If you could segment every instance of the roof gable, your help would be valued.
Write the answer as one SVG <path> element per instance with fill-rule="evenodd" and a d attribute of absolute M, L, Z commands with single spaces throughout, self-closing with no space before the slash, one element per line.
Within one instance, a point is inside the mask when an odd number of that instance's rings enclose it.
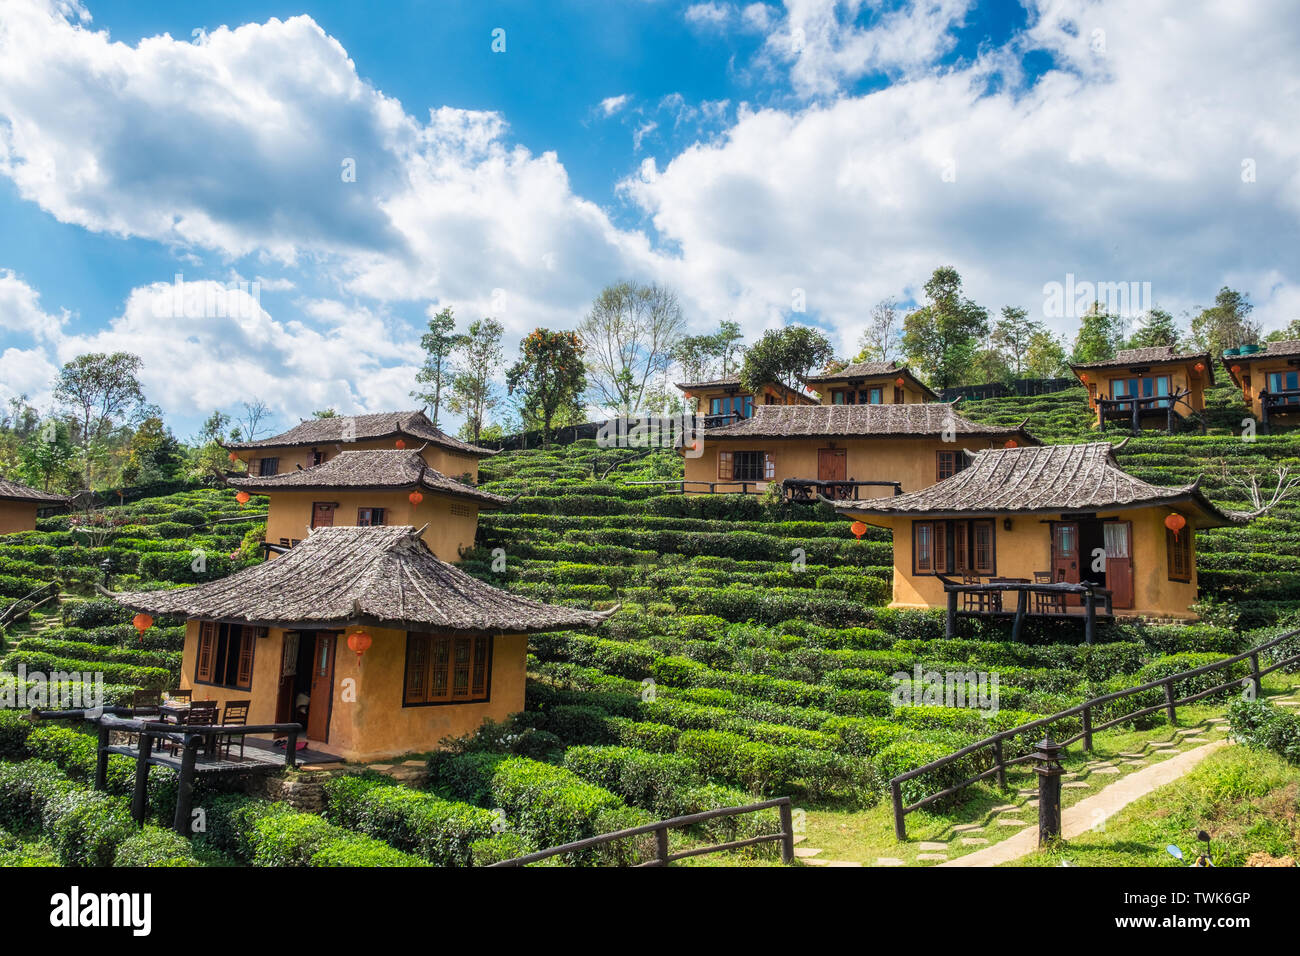
<path fill-rule="evenodd" d="M 70 501 L 67 496 L 43 491 L 0 477 L 0 500 L 28 501 L 39 503 L 60 504 L 66 504 Z"/>
<path fill-rule="evenodd" d="M 707 430 L 704 434 L 706 440 L 740 438 L 833 438 L 938 437 L 947 432 L 960 436 L 1017 437 L 1036 444 L 1037 440 L 1023 431 L 1023 426 L 1011 428 L 974 422 L 956 413 L 952 402 L 913 404 L 776 406 L 757 406 L 752 417 L 721 428 Z"/>
<path fill-rule="evenodd" d="M 459 454 L 480 457 L 492 455 L 493 451 L 453 438 L 434 426 L 422 410 L 366 414 L 354 416 L 335 416 L 305 420 L 287 431 L 272 437 L 255 441 L 227 443 L 229 449 L 246 450 L 277 447 L 335 444 L 405 436 L 414 438 Z"/>

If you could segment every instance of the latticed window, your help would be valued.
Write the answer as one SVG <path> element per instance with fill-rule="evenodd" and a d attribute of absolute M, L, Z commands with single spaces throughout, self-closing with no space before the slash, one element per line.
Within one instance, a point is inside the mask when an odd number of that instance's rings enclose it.
<path fill-rule="evenodd" d="M 1190 528 L 1184 528 L 1180 534 L 1175 536 L 1171 530 L 1166 529 L 1168 574 L 1169 580 L 1183 582 L 1190 582 L 1192 571 L 1192 533 Z"/>
<path fill-rule="evenodd" d="M 464 703 L 488 700 L 490 695 L 491 652 L 491 637 L 486 635 L 472 636 L 457 636 L 410 632 L 407 638 L 406 678 L 403 702 L 405 706 L 447 703 Z"/>
<path fill-rule="evenodd" d="M 719 451 L 718 480 L 751 481 L 773 480 L 775 476 L 775 456 L 773 452 L 759 451 Z"/>
<path fill-rule="evenodd" d="M 996 554 L 994 521 L 985 519 L 966 521 L 918 521 L 913 523 L 913 574 L 946 574 L 963 572 L 978 575 L 991 576 L 996 574 Z"/>
<path fill-rule="evenodd" d="M 385 509 L 381 508 L 358 508 L 357 526 L 362 527 L 381 526 L 385 524 Z"/>
<path fill-rule="evenodd" d="M 256 639 L 266 636 L 266 628 L 243 625 L 218 624 L 205 621 L 200 627 L 198 651 L 196 657 L 195 678 L 197 682 L 244 690 L 251 689 Z"/>

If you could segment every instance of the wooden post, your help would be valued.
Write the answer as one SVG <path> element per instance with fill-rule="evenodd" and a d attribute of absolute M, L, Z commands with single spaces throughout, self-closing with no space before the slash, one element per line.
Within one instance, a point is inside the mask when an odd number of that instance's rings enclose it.
<path fill-rule="evenodd" d="M 993 748 L 995 757 L 996 775 L 999 787 L 1007 790 L 1006 766 L 1004 761 L 1003 742 L 1000 737 L 993 741 Z"/>
<path fill-rule="evenodd" d="M 1019 641 L 1021 636 L 1023 623 L 1027 612 L 1028 598 L 1029 591 L 1025 589 L 1020 589 L 1017 593 L 1017 604 L 1011 637 L 1013 642 Z"/>
<path fill-rule="evenodd" d="M 1134 400 L 1130 403 L 1132 408 L 1131 419 L 1131 426 L 1132 434 L 1137 435 L 1140 431 L 1140 419 L 1139 406 L 1138 401 Z"/>
<path fill-rule="evenodd" d="M 945 626 L 945 636 L 948 640 L 956 637 L 957 591 L 949 589 L 947 593 L 947 610 Z"/>
<path fill-rule="evenodd" d="M 1175 699 L 1171 680 L 1167 680 L 1163 685 L 1166 702 L 1167 717 L 1171 725 L 1176 724 L 1176 720 Z"/>
<path fill-rule="evenodd" d="M 1259 656 L 1258 651 L 1253 651 L 1250 655 L 1251 676 L 1256 697 L 1259 697 L 1262 693 L 1262 682 L 1260 673 Z"/>
<path fill-rule="evenodd" d="M 179 774 L 177 803 L 173 823 L 174 830 L 182 836 L 190 836 L 191 817 L 197 751 L 202 739 L 198 736 L 186 735 L 184 739 L 181 767 Z"/>
<path fill-rule="evenodd" d="M 153 737 L 146 733 L 140 733 L 131 810 L 133 819 L 138 823 L 144 823 L 147 813 L 148 796 L 147 791 L 150 762 L 152 755 Z"/>
<path fill-rule="evenodd" d="M 1085 643 L 1089 645 L 1094 644 L 1096 617 L 1095 595 L 1090 587 L 1085 593 Z"/>
<path fill-rule="evenodd" d="M 107 749 L 109 745 L 110 735 L 109 728 L 101 723 L 98 724 L 98 738 L 96 768 L 93 789 L 97 791 L 105 791 L 107 784 L 107 773 L 109 753 Z"/>
<path fill-rule="evenodd" d="M 1085 706 L 1082 711 L 1083 743 L 1085 751 L 1090 752 L 1093 750 L 1091 707 Z"/>
<path fill-rule="evenodd" d="M 794 853 L 794 839 L 792 809 L 790 802 L 785 802 L 778 807 L 782 836 L 782 862 L 787 865 L 793 864 L 795 858 Z"/>
<path fill-rule="evenodd" d="M 891 780 L 891 794 L 893 806 L 896 839 L 901 842 L 907 839 L 901 789 L 901 783 Z"/>
<path fill-rule="evenodd" d="M 298 730 L 289 730 L 286 744 L 286 766 L 290 768 L 296 767 L 296 759 Z"/>
<path fill-rule="evenodd" d="M 1034 770 L 1039 775 L 1039 843 L 1040 848 L 1061 835 L 1061 809 L 1060 804 L 1062 767 L 1058 758 L 1062 748 L 1048 737 L 1039 743 L 1035 756 Z"/>
<path fill-rule="evenodd" d="M 655 832 L 656 839 L 657 857 L 662 866 L 668 866 L 669 846 L 669 836 L 667 827 L 660 827 Z"/>

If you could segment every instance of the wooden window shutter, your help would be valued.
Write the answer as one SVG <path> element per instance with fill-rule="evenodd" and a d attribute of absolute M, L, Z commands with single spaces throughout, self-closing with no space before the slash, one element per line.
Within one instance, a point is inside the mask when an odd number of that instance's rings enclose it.
<path fill-rule="evenodd" d="M 486 697 L 488 681 L 488 668 L 491 638 L 486 636 L 479 636 L 474 639 L 474 665 L 471 692 L 472 697 Z"/>
<path fill-rule="evenodd" d="M 948 563 L 947 546 L 947 527 L 944 522 L 936 521 L 933 525 L 933 542 L 932 546 L 933 558 L 933 570 L 937 573 L 947 573 L 951 571 Z"/>
<path fill-rule="evenodd" d="M 1190 541 L 1192 532 L 1189 526 L 1177 537 L 1170 530 L 1166 528 L 1168 576 L 1171 581 L 1188 582 L 1191 578 L 1191 554 Z"/>
<path fill-rule="evenodd" d="M 954 557 L 955 561 L 953 571 L 958 572 L 967 571 L 969 564 L 968 557 L 970 550 L 968 539 L 969 527 L 966 522 L 957 522 L 954 526 Z"/>
<path fill-rule="evenodd" d="M 429 640 L 429 635 L 408 632 L 407 658 L 404 697 L 405 703 L 415 703 L 424 702 L 426 695 Z"/>
<path fill-rule="evenodd" d="M 196 680 L 210 682 L 213 678 L 213 669 L 216 647 L 216 624 L 212 622 L 203 622 L 200 627 L 196 668 Z"/>
<path fill-rule="evenodd" d="M 933 556 L 932 523 L 928 522 L 914 522 L 913 531 L 914 573 L 929 573 L 933 568 L 932 560 Z"/>
<path fill-rule="evenodd" d="M 717 476 L 719 480 L 731 480 L 733 477 L 733 467 L 732 463 L 733 455 L 731 451 L 719 451 L 718 460 L 718 471 Z"/>
<path fill-rule="evenodd" d="M 242 689 L 249 689 L 251 685 L 253 670 L 254 649 L 258 628 L 245 626 L 240 628 L 240 641 L 236 685 Z"/>
<path fill-rule="evenodd" d="M 974 549 L 974 573 L 981 575 L 992 575 L 996 574 L 994 542 L 995 531 L 993 521 L 977 521 L 972 523 L 972 530 Z"/>

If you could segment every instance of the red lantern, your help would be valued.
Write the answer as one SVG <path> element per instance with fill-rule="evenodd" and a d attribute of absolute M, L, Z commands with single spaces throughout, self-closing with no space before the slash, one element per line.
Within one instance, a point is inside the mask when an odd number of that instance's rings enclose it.
<path fill-rule="evenodd" d="M 232 463 L 238 460 L 238 456 L 233 451 L 229 453 L 229 459 Z"/>
<path fill-rule="evenodd" d="M 1232 373 L 1235 375 L 1239 375 L 1242 371 L 1242 367 L 1238 364 L 1234 364 L 1231 368 Z"/>
<path fill-rule="evenodd" d="M 398 438 L 395 443 L 395 447 L 400 450 L 405 448 L 406 444 L 403 439 Z"/>
<path fill-rule="evenodd" d="M 241 490 L 235 496 L 237 502 L 241 505 L 246 504 L 250 499 L 250 494 Z"/>
<path fill-rule="evenodd" d="M 905 381 L 902 376 L 898 376 L 895 380 L 895 385 L 900 388 L 904 387 Z"/>
<path fill-rule="evenodd" d="M 360 664 L 363 654 L 368 650 L 372 643 L 372 639 L 370 635 L 362 630 L 349 635 L 347 643 L 349 648 L 357 654 L 358 665 Z"/>
<path fill-rule="evenodd" d="M 1173 513 L 1166 517 L 1164 522 L 1166 526 L 1174 534 L 1176 541 L 1181 531 L 1186 525 L 1186 518 L 1180 514 Z"/>
<path fill-rule="evenodd" d="M 859 520 L 858 521 L 854 521 L 850 528 L 851 532 L 854 534 L 855 538 L 860 539 L 867 530 L 867 525 Z"/>
<path fill-rule="evenodd" d="M 413 491 L 408 495 L 408 499 L 413 506 L 418 506 L 423 500 L 423 495 L 418 491 Z"/>
<path fill-rule="evenodd" d="M 1013 439 L 1009 439 L 1005 442 L 1004 447 L 1009 449 L 1013 449 L 1018 447 L 1018 443 Z"/>
<path fill-rule="evenodd" d="M 1195 371 L 1199 374 L 1205 370 L 1205 365 L 1201 362 L 1197 362 L 1194 366 Z"/>
<path fill-rule="evenodd" d="M 143 633 L 153 625 L 153 618 L 146 613 L 140 612 L 133 616 L 132 622 L 136 629 L 139 635 L 139 641 L 143 644 Z"/>
<path fill-rule="evenodd" d="M 1088 374 L 1085 372 L 1080 372 L 1079 377 L 1082 382 L 1087 383 L 1089 379 L 1088 378 Z"/>

